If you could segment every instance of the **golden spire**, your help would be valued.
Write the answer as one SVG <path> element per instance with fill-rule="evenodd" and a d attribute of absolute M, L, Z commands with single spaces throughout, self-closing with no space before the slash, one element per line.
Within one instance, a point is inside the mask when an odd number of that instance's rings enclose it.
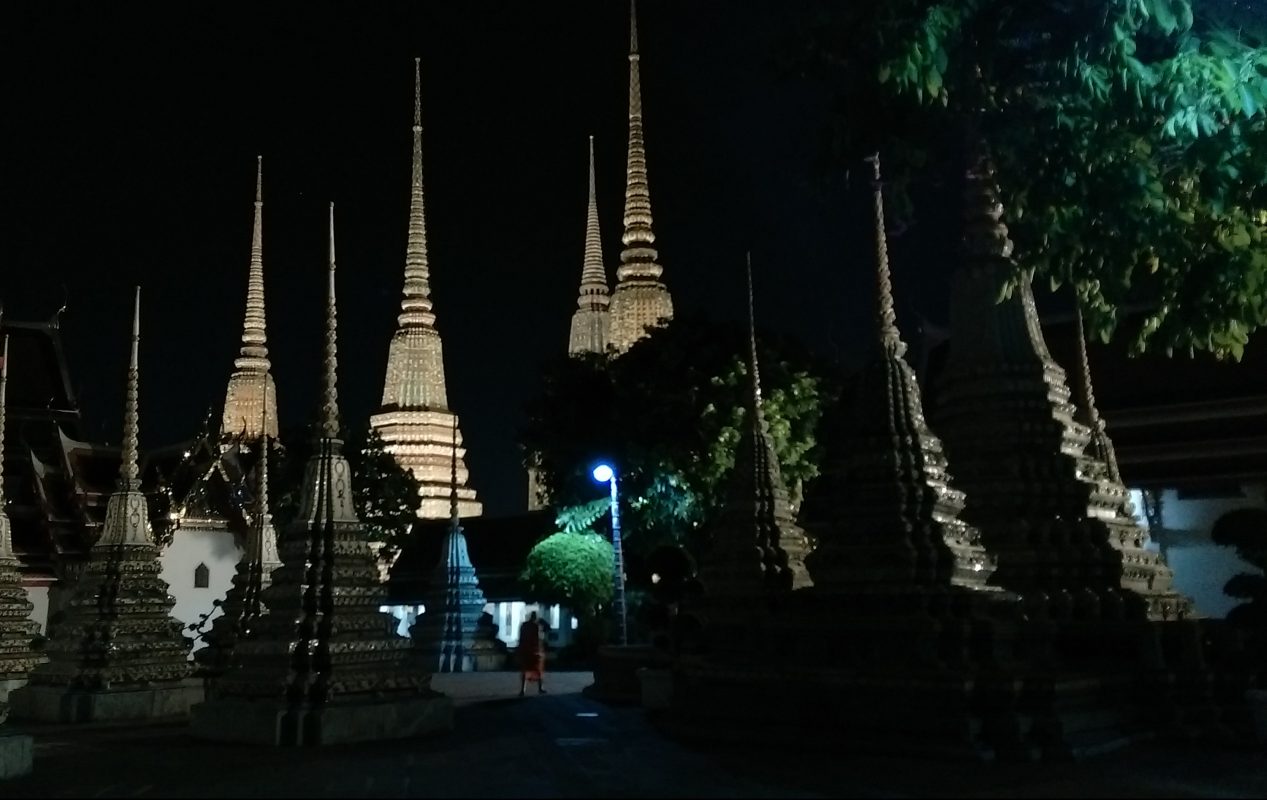
<path fill-rule="evenodd" d="M 336 268 L 334 222 L 334 202 L 329 205 L 329 252 L 324 369 L 323 395 L 320 421 L 322 437 L 336 440 L 339 436 L 338 404 L 337 391 L 337 317 L 335 293 L 335 274 Z"/>
<path fill-rule="evenodd" d="M 138 409 L 139 381 L 139 332 L 140 290 L 138 285 L 135 292 L 134 317 L 133 321 L 130 360 L 127 376 L 124 425 L 119 480 L 119 493 L 139 491 L 138 440 L 139 414 Z"/>
<path fill-rule="evenodd" d="M 880 346 L 885 351 L 897 356 L 903 355 L 906 349 L 896 325 L 889 264 L 887 250 L 887 241 L 879 153 L 877 152 L 866 158 L 873 168 L 874 223 L 875 227 L 877 263 L 877 295 L 876 320 Z"/>
<path fill-rule="evenodd" d="M 1122 482 L 1121 475 L 1114 448 L 1107 434 L 1105 422 L 1100 416 L 1096 405 L 1086 343 L 1086 334 L 1080 302 L 1075 299 L 1075 308 L 1076 334 L 1078 349 L 1077 377 L 1072 383 L 1076 395 L 1077 420 L 1089 428 L 1091 436 L 1086 453 L 1105 464 L 1110 478 L 1118 483 Z"/>
<path fill-rule="evenodd" d="M 624 280 L 628 277 L 657 278 L 662 274 L 662 268 L 656 261 L 658 254 L 652 245 L 655 239 L 652 229 L 652 219 L 643 128 L 643 120 L 636 21 L 636 1 L 631 0 L 630 9 L 631 16 L 629 108 L 629 129 L 626 195 L 622 241 L 625 246 L 621 256 L 622 264 L 618 271 L 618 280 Z"/>
<path fill-rule="evenodd" d="M 414 99 L 412 180 L 404 283 L 401 312 L 397 319 L 401 328 L 424 326 L 432 326 L 435 320 L 429 295 L 429 271 L 426 241 L 422 154 L 420 59 L 415 57 L 415 95 Z"/>
<path fill-rule="evenodd" d="M 273 437 L 277 436 L 275 391 L 270 372 L 271 365 L 268 357 L 262 251 L 262 156 L 257 156 L 257 167 L 253 230 L 245 313 L 240 354 L 234 361 L 234 371 L 229 380 L 221 426 L 221 434 L 253 436 L 259 433 L 254 428 L 259 406 L 263 407 L 264 433 Z"/>
<path fill-rule="evenodd" d="M 591 134 L 589 138 L 589 188 L 585 248 L 578 306 L 582 308 L 589 308 L 595 306 L 607 307 L 609 303 L 609 291 L 605 267 L 603 261 L 599 220 L 596 197 L 596 186 L 594 148 L 594 138 Z"/>
<path fill-rule="evenodd" d="M 241 356 L 235 364 L 239 369 L 265 373 L 269 367 L 267 356 L 262 251 L 262 156 L 257 156 L 257 176 L 247 301 L 242 340 Z"/>

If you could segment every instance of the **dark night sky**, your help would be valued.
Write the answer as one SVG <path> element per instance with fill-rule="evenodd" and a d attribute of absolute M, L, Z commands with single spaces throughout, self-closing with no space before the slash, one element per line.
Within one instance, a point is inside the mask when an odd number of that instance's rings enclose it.
<path fill-rule="evenodd" d="M 6 156 L 0 163 L 5 209 L 0 294 L 13 319 L 47 319 L 69 297 L 62 327 L 73 377 L 92 437 L 118 441 L 131 284 L 142 284 L 142 440 L 149 447 L 192 437 L 209 405 L 220 403 L 241 333 L 256 152 L 265 155 L 265 260 L 270 346 L 285 428 L 309 421 L 315 412 L 325 257 L 325 203 L 337 202 L 340 329 L 340 398 L 345 421 L 360 427 L 379 399 L 401 289 L 408 195 L 413 56 L 422 57 L 425 177 L 432 294 L 444 342 L 450 403 L 462 420 L 473 478 L 489 513 L 514 513 L 526 502 L 516 432 L 542 360 L 564 350 L 581 267 L 586 191 L 586 135 L 595 133 L 605 256 L 612 273 L 619 256 L 627 110 L 627 5 L 611 2 L 350 4 L 342 7 L 183 5 L 179 14 L 108 4 L 8 11 L 2 50 Z M 655 230 L 677 308 L 735 320 L 743 313 L 741 266 L 745 248 L 755 254 L 761 327 L 797 337 L 839 364 L 849 363 L 866 337 L 871 281 L 864 194 L 821 187 L 814 169 L 826 124 L 829 93 L 821 86 L 785 77 L 771 64 L 773 47 L 792 28 L 779 2 L 643 2 L 639 10 L 644 100 Z M 894 263 L 903 326 L 913 328 L 912 306 L 939 317 L 946 276 L 941 268 L 905 269 L 900 245 Z"/>

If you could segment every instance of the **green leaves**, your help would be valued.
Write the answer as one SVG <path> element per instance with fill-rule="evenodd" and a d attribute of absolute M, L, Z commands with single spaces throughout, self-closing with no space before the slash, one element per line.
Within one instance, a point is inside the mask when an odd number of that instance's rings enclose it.
<path fill-rule="evenodd" d="M 614 557 L 612 545 L 602 537 L 591 531 L 558 532 L 541 541 L 531 550 L 519 579 L 526 598 L 534 602 L 563 605 L 584 619 L 594 618 L 600 607 L 610 602 L 614 591 L 613 582 Z"/>
<path fill-rule="evenodd" d="M 848 165 L 881 147 L 895 215 L 944 214 L 944 196 L 924 205 L 905 188 L 933 181 L 949 182 L 965 131 L 971 129 L 986 137 L 996 158 L 1002 199 L 1017 258 L 1015 279 L 1028 272 L 1077 287 L 1094 328 L 1128 337 L 1135 349 L 1200 350 L 1235 359 L 1250 334 L 1267 324 L 1267 264 L 1259 254 L 1267 225 L 1267 55 L 1260 30 L 1214 28 L 1209 17 L 1194 18 L 1191 0 L 939 0 L 859 0 L 836 7 L 839 20 L 822 49 L 848 55 L 851 71 L 832 73 L 847 104 L 837 152 Z M 926 247 L 932 252 L 957 250 L 956 230 Z M 915 236 L 947 226 L 913 226 Z"/>

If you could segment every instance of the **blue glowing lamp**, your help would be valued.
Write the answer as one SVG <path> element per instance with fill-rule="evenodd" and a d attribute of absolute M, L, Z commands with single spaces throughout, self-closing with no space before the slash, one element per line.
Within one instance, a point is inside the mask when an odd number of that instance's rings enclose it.
<path fill-rule="evenodd" d="M 610 465 L 603 463 L 596 466 L 593 470 L 593 478 L 598 482 L 603 483 L 607 483 L 611 481 L 614 475 L 614 471 Z"/>

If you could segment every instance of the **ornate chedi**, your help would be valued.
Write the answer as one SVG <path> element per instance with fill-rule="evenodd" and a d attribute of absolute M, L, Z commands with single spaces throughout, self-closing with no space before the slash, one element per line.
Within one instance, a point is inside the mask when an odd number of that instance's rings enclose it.
<path fill-rule="evenodd" d="M 584 254 L 577 308 L 572 317 L 568 350 L 569 354 L 590 353 L 605 353 L 608 342 L 610 320 L 608 309 L 610 302 L 608 282 L 602 254 L 601 239 L 596 197 L 596 184 L 594 160 L 594 137 L 589 136 L 589 191 Z"/>
<path fill-rule="evenodd" d="M 435 672 L 463 672 L 484 669 L 498 669 L 503 667 L 505 646 L 496 639 L 496 629 L 482 624 L 486 601 L 470 559 L 459 515 L 457 491 L 458 487 L 456 449 L 452 464 L 451 523 L 423 600 L 424 612 L 411 629 L 411 636 L 422 653 L 425 666 Z M 457 430 L 455 425 L 454 438 L 456 443 Z"/>
<path fill-rule="evenodd" d="M 220 605 L 221 614 L 213 620 L 212 626 L 205 636 L 206 646 L 194 654 L 204 675 L 214 676 L 222 674 L 230 668 L 232 655 L 237 642 L 251 630 L 264 610 L 261 598 L 271 579 L 271 572 L 281 565 L 277 544 L 277 538 L 268 508 L 268 438 L 262 434 L 258 440 L 259 454 L 256 466 L 256 493 L 254 518 L 251 522 L 245 549 L 239 559 L 231 585 Z M 267 421 L 260 419 L 262 431 Z"/>
<path fill-rule="evenodd" d="M 644 138 L 635 3 L 631 0 L 631 23 L 629 109 L 629 130 L 626 197 L 622 241 L 621 265 L 617 268 L 617 284 L 611 298 L 609 344 L 622 353 L 661 321 L 671 319 L 673 315 L 672 299 L 667 288 L 661 279 L 663 268 L 658 262 L 658 254 L 655 248 Z"/>
<path fill-rule="evenodd" d="M 1114 509 L 1112 542 L 1122 554 L 1124 571 L 1122 585 L 1142 595 L 1149 601 L 1150 617 L 1164 619 L 1192 614 L 1191 600 L 1173 590 L 1173 574 L 1161 553 L 1146 548 L 1149 537 L 1146 529 L 1137 522 L 1128 491 L 1123 482 L 1113 445 L 1107 434 L 1106 426 L 1096 407 L 1081 308 L 1075 305 L 1078 361 L 1074 384 L 1077 403 L 1076 421 L 1089 431 L 1089 439 L 1084 458 L 1084 473 L 1095 483 L 1099 496 Z"/>
<path fill-rule="evenodd" d="M 386 603 L 386 590 L 379 581 L 376 560 L 354 508 L 350 469 L 339 441 L 333 207 L 331 203 L 327 314 L 322 401 L 313 453 L 306 466 L 300 511 L 281 544 L 281 565 L 260 597 L 266 610 L 236 644 L 230 670 L 217 681 L 211 698 L 194 708 L 192 732 L 199 738 L 278 745 L 321 744 L 401 738 L 452 726 L 451 701 L 430 689 L 430 675 L 410 640 L 394 633 L 395 619 L 379 609 Z"/>
<path fill-rule="evenodd" d="M 50 660 L 31 672 L 28 685 L 11 695 L 15 716 L 43 721 L 74 722 L 152 718 L 186 713 L 198 687 L 186 687 L 183 680 L 189 675 L 188 646 L 180 622 L 171 616 L 174 601 L 160 575 L 159 553 L 151 531 L 146 498 L 140 489 L 138 462 L 138 364 L 140 293 L 137 289 L 133 324 L 130 365 L 128 370 L 122 454 L 118 488 L 109 498 L 104 528 L 63 611 L 63 618 L 46 645 Z"/>
<path fill-rule="evenodd" d="M 756 345 L 751 269 L 750 260 L 748 266 L 748 287 L 750 340 L 749 367 L 752 382 L 746 424 L 742 427 L 724 503 L 713 524 L 713 543 L 698 575 L 708 597 L 711 618 L 738 610 L 745 601 L 804 588 L 813 584 L 804 564 L 809 542 L 804 532 L 796 523 L 763 410 Z"/>
<path fill-rule="evenodd" d="M 956 277 L 952 297 L 953 341 L 939 387 L 939 400 L 934 421 L 967 498 L 964 519 L 980 529 L 985 547 L 998 557 L 996 584 L 1021 593 L 1029 604 L 1044 605 L 1053 618 L 1138 617 L 1165 619 L 1187 616 L 1191 603 L 1169 590 L 1170 575 L 1159 556 L 1142 549 L 1147 536 L 1123 509 L 1124 489 L 1107 478 L 1093 455 L 1084 455 L 1094 433 L 1076 420 L 1064 371 L 1051 358 L 1042 335 L 1028 279 L 998 303 L 1000 286 L 1012 269 L 1012 251 L 990 159 L 983 145 L 972 156 L 965 187 L 965 260 Z"/>
<path fill-rule="evenodd" d="M 391 339 L 381 409 L 370 418 L 370 425 L 380 433 L 387 451 L 420 482 L 422 501 L 417 513 L 420 518 L 443 519 L 448 515 L 449 467 L 454 448 L 449 436 L 456 420 L 448 405 L 441 340 L 437 331 L 429 287 L 422 163 L 422 136 L 419 60 L 415 58 L 415 92 L 412 181 L 403 295 L 397 330 Z M 459 488 L 460 513 L 463 517 L 480 516 L 483 508 L 470 486 L 459 434 L 457 453 L 461 484 Z"/>
<path fill-rule="evenodd" d="M 257 160 L 257 176 L 253 231 L 245 315 L 241 351 L 227 387 L 221 425 L 221 435 L 255 439 L 264 434 L 276 440 L 278 433 L 275 383 L 271 374 L 267 346 L 262 250 L 262 155 Z"/>
<path fill-rule="evenodd" d="M 0 779 L 19 776 L 30 771 L 33 757 L 33 742 L 30 736 L 15 734 L 5 729 L 4 724 L 9 712 L 7 701 L 9 684 L 25 680 L 28 672 L 43 661 L 43 655 L 32 650 L 32 641 L 39 632 L 39 625 L 28 618 L 33 608 L 22 586 L 18 562 L 13 549 L 9 519 L 5 510 L 2 469 L 0 469 L 0 691 Z M 0 465 L 3 465 L 3 448 L 5 425 L 5 401 L 8 367 L 8 337 L 4 336 L 0 363 Z"/>
<path fill-rule="evenodd" d="M 906 347 L 896 326 L 888 257 L 878 154 L 871 159 L 874 171 L 874 213 L 877 275 L 876 336 L 871 357 L 859 375 L 851 408 L 841 408 L 845 434 L 840 441 L 830 443 L 823 477 L 818 480 L 806 503 L 806 516 L 822 521 L 818 544 L 807 562 L 819 593 L 908 592 L 917 587 L 982 589 L 996 566 L 982 546 L 978 532 L 958 518 L 964 506 L 964 494 L 952 487 L 940 441 L 926 425 L 919 389 L 913 371 L 904 358 Z"/>

